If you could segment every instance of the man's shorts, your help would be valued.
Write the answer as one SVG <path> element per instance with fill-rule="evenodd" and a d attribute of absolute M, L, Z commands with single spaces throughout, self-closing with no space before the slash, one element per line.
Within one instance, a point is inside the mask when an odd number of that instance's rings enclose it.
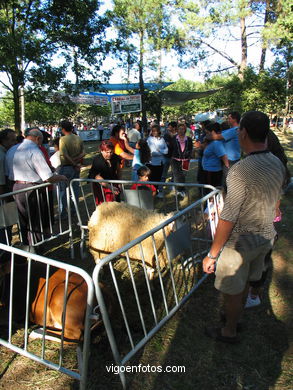
<path fill-rule="evenodd" d="M 225 294 L 234 295 L 240 294 L 245 288 L 248 281 L 256 281 L 260 279 L 265 268 L 264 263 L 265 256 L 272 249 L 272 241 L 263 245 L 250 250 L 243 251 L 238 251 L 232 248 L 225 247 L 219 257 L 216 268 L 215 288 Z"/>

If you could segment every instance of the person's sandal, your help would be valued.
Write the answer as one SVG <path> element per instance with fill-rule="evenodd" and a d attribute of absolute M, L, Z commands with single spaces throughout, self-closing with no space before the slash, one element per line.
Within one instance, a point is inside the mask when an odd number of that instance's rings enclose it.
<path fill-rule="evenodd" d="M 221 332 L 222 328 L 207 328 L 206 326 L 205 331 L 205 335 L 215 340 L 215 341 L 219 341 L 230 344 L 235 344 L 239 343 L 239 340 L 237 336 L 233 337 L 231 337 L 223 336 Z"/>

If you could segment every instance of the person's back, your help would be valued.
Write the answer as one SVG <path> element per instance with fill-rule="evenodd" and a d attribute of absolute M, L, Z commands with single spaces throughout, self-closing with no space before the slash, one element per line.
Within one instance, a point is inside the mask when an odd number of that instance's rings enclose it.
<path fill-rule="evenodd" d="M 237 127 L 235 127 L 230 129 L 222 131 L 222 135 L 225 140 L 225 147 L 226 151 L 229 161 L 237 161 L 239 160 L 241 155 L 240 151 L 240 147 L 238 139 L 237 131 Z"/>
<path fill-rule="evenodd" d="M 275 207 L 280 197 L 280 190 L 284 177 L 284 168 L 281 162 L 278 158 L 268 151 L 264 151 L 250 154 L 231 168 L 228 174 L 227 179 L 228 192 L 225 201 L 225 206 L 221 216 L 222 219 L 228 218 L 236 221 L 231 235 L 226 245 L 235 247 L 239 249 L 252 248 L 273 239 L 275 232 L 273 222 L 275 215 Z"/>
<path fill-rule="evenodd" d="M 267 150 L 266 140 L 269 130 L 269 119 L 267 115 L 258 111 L 251 111 L 244 114 L 241 119 L 239 129 L 239 142 L 244 152 L 247 156 L 235 164 L 229 171 L 227 178 L 227 194 L 222 212 L 219 219 L 212 245 L 207 255 L 203 260 L 203 271 L 207 273 L 215 273 L 215 287 L 223 294 L 224 306 L 224 324 L 222 328 L 209 327 L 205 328 L 205 334 L 215 340 L 230 343 L 237 343 L 239 340 L 237 336 L 238 325 L 247 297 L 249 283 L 260 280 L 265 270 L 265 261 L 267 254 L 271 251 L 275 236 L 275 232 L 273 224 L 276 208 L 278 207 L 285 175 L 285 168 L 279 159 Z"/>
<path fill-rule="evenodd" d="M 83 142 L 80 137 L 76 135 L 71 133 L 60 138 L 59 149 L 60 149 L 60 153 L 61 165 L 72 165 L 70 160 L 67 159 L 66 155 L 70 156 L 73 160 L 77 159 L 83 151 Z"/>
<path fill-rule="evenodd" d="M 230 127 L 229 129 L 223 129 L 222 134 L 223 139 L 224 137 L 226 153 L 230 164 L 239 160 L 241 155 L 240 148 L 240 146 L 238 138 L 238 130 L 240 118 L 240 114 L 239 113 L 235 111 L 228 114 L 228 120 Z"/>
<path fill-rule="evenodd" d="M 80 169 L 82 161 L 84 154 L 83 142 L 79 136 L 72 134 L 73 128 L 73 124 L 65 119 L 61 124 L 62 132 L 64 136 L 60 138 L 59 145 L 60 157 L 61 165 L 60 170 L 60 174 L 66 176 L 70 182 L 70 180 L 79 178 L 80 174 Z M 61 200 L 60 205 L 60 211 L 62 219 L 67 217 L 66 210 L 66 187 L 65 183 L 61 183 L 60 188 L 60 196 Z M 73 188 L 75 199 L 78 199 L 79 189 L 79 185 L 78 181 L 73 183 Z"/>
<path fill-rule="evenodd" d="M 137 129 L 133 128 L 127 131 L 127 136 L 130 143 L 136 143 L 140 138 L 141 140 L 141 134 Z"/>

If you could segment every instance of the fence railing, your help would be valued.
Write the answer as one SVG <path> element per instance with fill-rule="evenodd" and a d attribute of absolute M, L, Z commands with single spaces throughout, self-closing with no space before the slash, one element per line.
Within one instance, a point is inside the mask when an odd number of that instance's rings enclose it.
<path fill-rule="evenodd" d="M 113 193 L 117 187 L 120 189 L 120 194 L 118 199 L 127 202 L 131 192 L 138 192 L 138 203 L 150 204 L 149 199 L 144 199 L 140 194 L 146 191 L 129 191 L 130 187 L 137 182 L 121 180 L 106 180 L 84 179 L 73 179 L 70 184 L 70 190 L 74 205 L 81 237 L 80 244 L 81 256 L 84 257 L 84 250 L 88 229 L 88 222 L 92 214 L 96 208 L 95 189 L 100 191 L 100 195 L 105 202 L 106 200 L 105 194 L 103 190 L 103 184 L 106 183 L 110 186 Z M 202 198 L 203 194 L 214 190 L 215 188 L 209 185 L 203 185 L 194 183 L 152 182 L 144 182 L 144 184 L 151 184 L 162 188 L 163 198 L 153 198 L 153 207 L 145 207 L 148 208 L 153 208 L 161 212 L 179 211 L 196 201 L 198 198 Z M 79 183 L 79 200 L 74 195 L 73 184 Z M 183 199 L 179 193 L 182 188 L 185 188 L 186 195 Z"/>
<path fill-rule="evenodd" d="M 118 249 L 98 262 L 93 273 L 96 294 L 116 365 L 122 368 L 178 310 L 189 298 L 208 276 L 202 272 L 201 261 L 209 250 L 213 233 L 212 223 L 218 216 L 218 211 L 219 190 L 213 191 L 144 234 L 136 238 L 123 247 Z M 109 316 L 104 299 L 103 292 L 99 286 L 101 279 L 115 294 L 116 302 L 115 319 Z M 124 389 L 126 385 L 126 378 L 122 369 L 119 369 L 120 378 Z M 154 272 L 155 278 L 150 281 L 150 267 Z M 127 230 L 127 221 L 121 221 Z M 212 212 L 212 205 L 216 206 Z M 136 266 L 138 261 L 140 267 Z"/>
<path fill-rule="evenodd" d="M 80 389 L 85 390 L 86 386 L 90 341 L 90 321 L 93 316 L 94 288 L 92 278 L 83 270 L 77 267 L 34 254 L 9 246 L 0 244 L 1 258 L 0 274 L 2 279 L 2 299 L 6 304 L 6 316 L 1 318 L 2 326 L 0 330 L 0 344 L 20 354 L 55 370 L 59 371 L 80 381 Z M 72 293 L 70 289 L 72 273 L 86 284 L 86 294 L 84 298 L 84 318 L 81 327 L 83 331 L 83 337 L 78 346 L 78 351 L 80 367 L 72 370 L 72 362 L 66 362 L 67 350 L 64 345 L 70 323 L 70 318 L 67 311 Z M 59 348 L 55 347 L 55 355 L 52 356 L 52 343 L 46 339 L 46 335 L 54 333 L 50 319 L 50 298 L 54 297 L 49 292 L 53 287 L 59 290 L 59 305 L 61 322 L 58 327 L 58 333 L 60 339 Z M 29 341 L 32 330 L 30 319 L 35 315 L 36 300 L 41 290 L 43 301 L 39 307 L 42 313 L 42 324 L 43 330 L 40 344 L 35 345 L 34 341 Z M 52 271 L 63 270 L 64 277 L 57 286 L 53 285 Z M 13 337 L 17 329 L 23 329 L 17 333 L 17 337 Z M 76 309 L 79 313 L 82 309 L 79 305 Z M 3 264 L 8 264 L 4 271 Z M 5 320 L 6 326 L 2 327 Z M 58 326 L 55 323 L 54 328 Z"/>
<path fill-rule="evenodd" d="M 69 185 L 66 192 L 67 217 L 63 219 L 61 215 L 59 186 L 50 184 L 40 184 L 16 191 L 0 195 L 0 242 L 10 245 L 18 242 L 21 245 L 29 245 L 34 247 L 38 247 L 48 241 L 56 239 L 59 237 L 68 235 L 71 248 L 72 248 L 72 234 L 71 211 L 69 206 L 70 198 Z"/>

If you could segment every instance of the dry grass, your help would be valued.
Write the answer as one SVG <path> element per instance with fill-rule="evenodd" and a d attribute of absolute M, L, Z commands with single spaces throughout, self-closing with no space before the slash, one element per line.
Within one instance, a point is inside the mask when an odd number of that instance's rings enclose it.
<path fill-rule="evenodd" d="M 273 256 L 273 268 L 263 294 L 263 304 L 255 309 L 247 310 L 245 314 L 245 330 L 241 335 L 240 345 L 231 346 L 214 342 L 203 335 L 203 329 L 206 324 L 218 322 L 218 297 L 213 285 L 212 277 L 197 291 L 189 301 L 137 355 L 130 363 L 131 365 L 174 366 L 185 366 L 185 373 L 140 373 L 128 375 L 129 390 L 176 390 L 288 390 L 293 388 L 292 355 L 292 287 L 293 271 L 292 258 L 293 252 L 292 248 L 293 232 L 292 228 L 293 214 L 293 189 L 284 196 L 282 203 L 283 219 L 278 227 L 279 237 Z M 76 389 L 79 385 L 72 379 L 19 356 L 1 347 L 0 352 L 0 369 L 1 375 L 0 388 L 25 390 L 29 388 L 43 390 Z M 93 338 L 90 361 L 88 389 L 115 390 L 121 389 L 118 375 L 107 373 L 105 366 L 113 364 L 113 359 L 105 333 L 103 332 Z M 50 250 L 50 257 L 70 262 L 69 252 L 61 246 Z M 291 170 L 293 173 L 293 136 L 281 137 L 291 164 Z M 77 255 L 74 263 L 91 272 L 93 263 L 90 257 L 85 261 L 81 262 Z M 68 350 L 68 357 L 73 367 L 77 367 L 73 348 Z M 92 157 L 96 146 L 92 142 L 88 147 Z M 125 336 L 121 333 L 118 343 L 123 348 Z M 196 175 L 192 170 L 189 174 L 189 181 Z"/>

